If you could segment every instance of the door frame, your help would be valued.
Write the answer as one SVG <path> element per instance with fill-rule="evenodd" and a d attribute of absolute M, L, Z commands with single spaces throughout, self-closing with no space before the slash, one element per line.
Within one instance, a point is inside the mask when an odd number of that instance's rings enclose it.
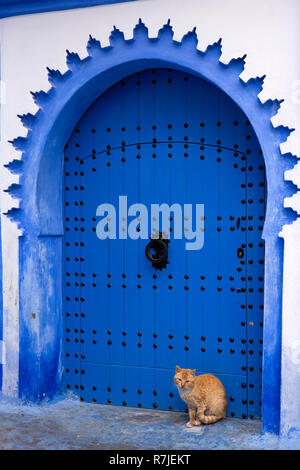
<path fill-rule="evenodd" d="M 246 83 L 239 77 L 245 66 L 245 58 L 233 59 L 226 65 L 220 62 L 221 50 L 221 40 L 211 45 L 202 53 L 197 48 L 197 37 L 195 29 L 184 36 L 181 42 L 173 41 L 173 30 L 169 22 L 160 29 L 156 38 L 149 38 L 146 26 L 140 21 L 133 30 L 133 38 L 126 41 L 122 32 L 115 28 L 110 35 L 110 46 L 101 48 L 100 42 L 90 36 L 87 46 L 88 57 L 82 59 L 75 53 L 67 52 L 68 71 L 62 75 L 59 71 L 48 69 L 51 86 L 50 91 L 33 93 L 33 98 L 39 109 L 35 115 L 21 115 L 22 122 L 29 130 L 26 138 L 16 138 L 12 143 L 15 148 L 22 151 L 22 171 L 19 184 L 13 184 L 6 191 L 19 200 L 19 206 L 8 211 L 6 215 L 17 224 L 21 232 L 19 239 L 19 282 L 17 295 L 19 307 L 19 378 L 17 386 L 20 397 L 36 401 L 46 397 L 50 398 L 61 391 L 62 371 L 62 290 L 63 184 L 63 161 L 64 147 L 77 122 L 94 100 L 123 78 L 146 69 L 158 67 L 177 69 L 206 79 L 224 91 L 242 110 L 249 120 L 257 136 L 265 161 L 268 199 L 263 235 L 265 241 L 264 330 L 262 407 L 263 431 L 278 433 L 280 428 L 281 342 L 282 316 L 283 254 L 283 240 L 279 236 L 283 226 L 294 221 L 294 211 L 284 208 L 283 200 L 292 194 L 291 187 L 284 179 L 284 172 L 293 167 L 295 160 L 288 155 L 282 156 L 279 145 L 286 140 L 291 131 L 283 126 L 274 128 L 270 120 L 278 111 L 281 103 L 277 100 L 261 103 L 257 96 L 262 89 L 264 77 L 251 79 Z M 6 166 L 14 173 L 17 165 L 15 160 Z M 3 370 L 3 381 L 9 370 L 9 363 Z"/>

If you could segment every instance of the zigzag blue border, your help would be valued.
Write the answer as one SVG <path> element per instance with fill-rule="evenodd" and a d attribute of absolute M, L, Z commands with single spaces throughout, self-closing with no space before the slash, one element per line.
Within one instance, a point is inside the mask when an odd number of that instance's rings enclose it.
<path fill-rule="evenodd" d="M 207 47 L 205 52 L 198 51 L 196 30 L 187 33 L 180 42 L 174 40 L 170 21 L 160 29 L 156 38 L 149 38 L 145 24 L 140 20 L 133 30 L 133 39 L 125 40 L 123 33 L 115 27 L 111 34 L 109 47 L 102 47 L 99 41 L 90 36 L 87 46 L 88 55 L 83 60 L 75 53 L 67 51 L 67 72 L 62 74 L 57 70 L 47 70 L 51 87 L 49 91 L 32 92 L 33 99 L 39 108 L 35 115 L 27 114 L 19 117 L 28 131 L 27 137 L 18 137 L 11 142 L 14 148 L 23 152 L 21 160 L 15 159 L 5 166 L 13 173 L 20 175 L 19 183 L 11 185 L 6 191 L 14 198 L 19 199 L 20 205 L 8 211 L 7 215 L 22 228 L 24 236 L 20 240 L 20 351 L 20 396 L 37 400 L 44 396 L 52 396 L 60 390 L 61 372 L 61 277 L 60 268 L 62 261 L 61 253 L 62 219 L 62 158 L 64 145 L 80 117 L 98 96 L 122 78 L 138 71 L 158 66 L 176 68 L 204 78 L 222 89 L 244 112 L 253 126 L 262 149 L 265 161 L 268 193 L 267 211 L 263 235 L 266 245 L 263 399 L 263 430 L 277 433 L 279 429 L 281 338 L 281 303 L 283 244 L 278 234 L 284 224 L 290 223 L 297 217 L 291 209 L 283 209 L 284 197 L 290 197 L 296 190 L 293 184 L 284 180 L 284 172 L 293 167 L 296 161 L 290 154 L 282 156 L 279 145 L 286 140 L 293 129 L 281 126 L 274 128 L 270 119 L 279 111 L 281 100 L 269 100 L 262 104 L 258 97 L 263 87 L 264 77 L 257 77 L 244 82 L 240 77 L 245 65 L 245 57 L 232 59 L 227 66 L 221 62 L 221 40 Z M 39 337 L 32 333 L 28 319 L 33 308 L 42 312 Z M 49 345 L 43 336 L 42 330 L 53 325 L 53 319 L 58 323 L 53 344 Z M 55 288 L 52 294 L 46 289 L 50 282 Z M 34 308 L 29 302 L 34 295 Z M 33 283 L 40 289 L 33 289 Z"/>

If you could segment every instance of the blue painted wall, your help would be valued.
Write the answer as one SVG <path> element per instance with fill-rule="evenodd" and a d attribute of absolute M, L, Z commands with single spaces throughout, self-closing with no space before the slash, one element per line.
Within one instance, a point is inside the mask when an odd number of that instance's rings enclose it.
<path fill-rule="evenodd" d="M 20 371 L 19 380 L 20 396 L 37 402 L 46 396 L 51 397 L 60 389 L 60 373 L 56 372 L 61 370 L 60 360 L 62 325 L 60 306 L 62 301 L 61 290 L 57 290 L 54 296 L 38 296 L 38 277 L 40 277 L 48 293 L 53 290 L 53 279 L 58 279 L 62 286 L 60 261 L 61 257 L 61 237 L 51 236 L 39 236 L 34 244 L 35 249 L 32 249 L 32 236 L 20 237 L 20 275 L 21 279 L 20 286 L 20 300 L 29 295 L 38 300 L 27 314 L 23 315 L 25 304 L 24 300 L 20 302 Z M 33 271 L 29 259 L 23 255 L 27 250 L 31 250 L 31 256 L 38 260 L 37 272 Z M 51 258 L 52 263 L 46 263 L 43 256 L 46 251 Z M 38 355 L 32 355 L 32 349 L 38 351 Z"/>
<path fill-rule="evenodd" d="M 63 10 L 109 4 L 116 3 L 122 3 L 130 1 L 137 1 L 135 0 L 52 0 L 7 0 L 2 1 L 0 0 L 0 18 L 29 14 Z"/>

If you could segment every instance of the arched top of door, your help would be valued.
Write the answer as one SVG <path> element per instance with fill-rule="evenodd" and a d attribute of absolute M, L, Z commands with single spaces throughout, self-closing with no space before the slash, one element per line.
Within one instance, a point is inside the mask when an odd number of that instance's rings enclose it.
<path fill-rule="evenodd" d="M 284 173 L 293 167 L 295 160 L 291 155 L 281 155 L 280 144 L 286 140 L 291 132 L 289 128 L 281 126 L 274 128 L 270 119 L 279 111 L 280 100 L 269 100 L 262 104 L 258 96 L 262 89 L 264 77 L 257 77 L 244 82 L 240 77 L 245 65 L 245 57 L 233 59 L 226 65 L 220 61 L 221 51 L 221 39 L 211 45 L 204 52 L 197 50 L 197 35 L 195 29 L 183 36 L 181 42 L 175 41 L 170 21 L 160 29 L 156 38 L 149 38 L 147 26 L 140 20 L 134 29 L 132 39 L 125 40 L 123 33 L 116 28 L 111 33 L 109 46 L 103 48 L 98 40 L 90 37 L 87 44 L 87 57 L 81 59 L 78 54 L 67 50 L 67 60 L 68 71 L 63 74 L 56 70 L 47 69 L 51 87 L 49 91 L 32 92 L 32 96 L 39 109 L 35 115 L 29 114 L 19 116 L 24 126 L 28 128 L 27 138 L 19 137 L 12 141 L 13 146 L 22 152 L 22 159 L 12 161 L 6 165 L 12 173 L 19 173 L 19 183 L 11 185 L 6 191 L 19 200 L 19 206 L 8 210 L 7 215 L 19 225 L 25 236 L 59 236 L 63 233 L 62 212 L 62 180 L 64 147 L 77 122 L 90 105 L 106 90 L 126 76 L 148 68 L 162 67 L 178 69 L 206 79 L 224 91 L 242 110 L 249 120 L 256 134 L 263 153 L 266 169 L 268 197 L 264 237 L 277 236 L 283 225 L 291 223 L 296 217 L 292 209 L 284 209 L 284 199 L 295 193 L 293 184 L 284 180 Z"/>

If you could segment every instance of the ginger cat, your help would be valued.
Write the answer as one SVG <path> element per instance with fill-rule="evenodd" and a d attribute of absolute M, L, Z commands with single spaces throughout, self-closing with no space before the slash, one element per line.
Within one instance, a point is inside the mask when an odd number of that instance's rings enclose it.
<path fill-rule="evenodd" d="M 221 381 L 215 376 L 210 374 L 206 374 L 195 376 L 196 370 L 187 369 L 183 369 L 176 365 L 176 372 L 174 377 L 174 381 L 178 389 L 180 397 L 188 405 L 189 417 L 189 422 L 187 423 L 187 427 L 197 426 L 201 424 L 209 424 L 217 422 L 226 416 L 227 400 L 225 389 Z"/>

